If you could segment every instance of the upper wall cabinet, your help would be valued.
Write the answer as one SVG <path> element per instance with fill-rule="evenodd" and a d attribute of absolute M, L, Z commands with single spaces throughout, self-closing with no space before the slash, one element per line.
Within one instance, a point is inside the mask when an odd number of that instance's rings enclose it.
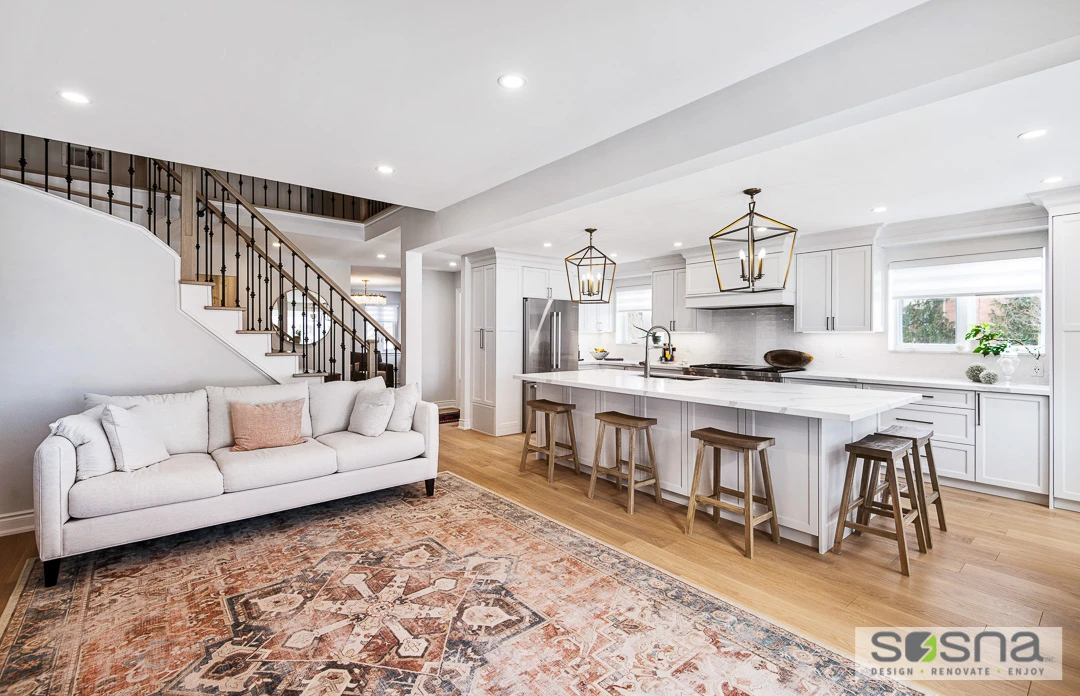
<path fill-rule="evenodd" d="M 522 267 L 522 295 L 526 298 L 544 298 L 564 300 L 571 299 L 566 273 L 562 270 L 528 267 Z"/>
<path fill-rule="evenodd" d="M 796 254 L 796 274 L 795 332 L 867 332 L 876 330 L 874 325 L 875 251 L 872 244 Z"/>
<path fill-rule="evenodd" d="M 614 331 L 613 308 L 612 302 L 602 304 L 579 304 L 579 333 L 606 333 Z"/>
<path fill-rule="evenodd" d="M 701 330 L 698 311 L 687 307 L 688 277 L 688 269 L 675 269 L 652 272 L 652 324 L 666 327 L 670 331 L 695 332 Z"/>

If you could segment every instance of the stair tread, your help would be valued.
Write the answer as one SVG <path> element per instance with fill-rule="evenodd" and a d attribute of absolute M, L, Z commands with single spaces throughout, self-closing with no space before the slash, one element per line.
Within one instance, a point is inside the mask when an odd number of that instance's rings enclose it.
<path fill-rule="evenodd" d="M 278 356 L 300 357 L 303 356 L 303 353 L 297 352 L 268 352 L 264 354 L 269 357 Z"/>
<path fill-rule="evenodd" d="M 310 377 L 324 377 L 329 375 L 331 373 L 323 372 L 314 372 L 304 373 L 296 373 L 292 376 L 295 378 Z"/>
<path fill-rule="evenodd" d="M 210 281 L 184 280 L 179 280 L 180 284 L 191 285 L 205 286 L 212 287 L 216 285 L 214 282 Z"/>
<path fill-rule="evenodd" d="M 218 305 L 210 305 L 204 307 L 204 309 L 211 310 L 238 311 L 239 313 L 247 310 L 243 307 L 220 306 Z"/>
<path fill-rule="evenodd" d="M 276 335 L 280 332 L 272 330 L 242 330 L 244 329 L 235 331 L 238 334 L 257 334 Z"/>

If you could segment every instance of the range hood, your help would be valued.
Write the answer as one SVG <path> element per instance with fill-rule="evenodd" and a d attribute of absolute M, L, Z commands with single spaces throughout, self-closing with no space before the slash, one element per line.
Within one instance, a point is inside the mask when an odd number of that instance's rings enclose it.
<path fill-rule="evenodd" d="M 756 292 L 721 292 L 711 251 L 708 247 L 683 252 L 686 263 L 686 307 L 693 309 L 708 309 L 713 310 L 762 307 L 795 306 L 795 265 L 793 264 L 785 287 L 772 290 L 760 290 Z M 781 260 L 778 254 L 769 254 L 765 261 L 765 277 L 779 278 L 781 269 Z M 716 259 L 717 265 L 733 264 L 736 269 L 741 260 L 737 256 L 729 259 Z"/>

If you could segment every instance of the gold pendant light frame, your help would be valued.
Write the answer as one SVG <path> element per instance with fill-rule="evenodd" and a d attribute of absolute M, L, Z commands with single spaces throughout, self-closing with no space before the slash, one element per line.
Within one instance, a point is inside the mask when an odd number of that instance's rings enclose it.
<path fill-rule="evenodd" d="M 792 261 L 797 228 L 756 212 L 755 196 L 761 193 L 760 188 L 750 188 L 743 191 L 750 199 L 749 212 L 710 236 L 709 241 L 718 285 L 720 292 L 762 292 L 778 290 L 786 287 Z M 786 266 L 783 272 L 783 281 L 779 286 L 757 287 L 757 283 L 764 278 L 764 259 L 767 252 L 762 243 L 790 235 Z M 729 258 L 722 252 L 718 260 L 717 243 L 724 245 L 737 244 L 745 246 L 739 250 L 740 266 L 740 278 L 746 285 L 725 286 L 720 269 L 720 261 Z"/>
<path fill-rule="evenodd" d="M 616 265 L 613 260 L 593 245 L 592 238 L 597 228 L 589 228 L 585 230 L 589 235 L 589 245 L 565 258 L 565 263 L 571 299 L 574 303 L 585 304 L 606 304 L 610 302 L 613 287 Z"/>

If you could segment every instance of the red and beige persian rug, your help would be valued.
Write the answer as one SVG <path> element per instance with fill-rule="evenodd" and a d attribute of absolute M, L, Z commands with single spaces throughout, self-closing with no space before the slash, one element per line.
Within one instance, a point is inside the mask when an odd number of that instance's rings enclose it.
<path fill-rule="evenodd" d="M 433 498 L 424 497 L 421 486 L 399 488 L 243 522 L 90 554 L 65 561 L 58 587 L 43 589 L 38 563 L 10 608 L 0 641 L 0 692 L 6 696 L 147 695 L 423 696 L 441 694 L 559 695 L 624 694 L 723 696 L 754 695 L 915 694 L 906 685 L 864 678 L 853 662 L 640 561 L 451 474 L 442 473 Z"/>

